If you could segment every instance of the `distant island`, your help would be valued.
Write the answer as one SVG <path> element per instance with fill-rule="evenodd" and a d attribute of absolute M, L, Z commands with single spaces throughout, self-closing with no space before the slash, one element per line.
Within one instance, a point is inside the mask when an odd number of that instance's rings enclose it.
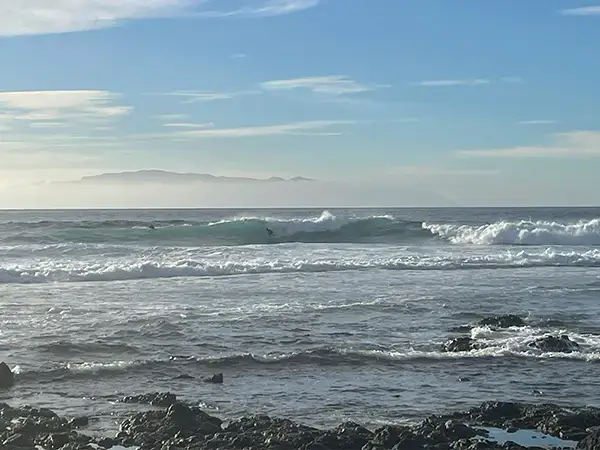
<path fill-rule="evenodd" d="M 199 173 L 180 173 L 161 170 L 139 170 L 137 171 L 131 171 L 107 173 L 83 177 L 79 180 L 69 182 L 72 183 L 99 184 L 129 184 L 152 183 L 167 183 L 171 184 L 180 183 L 208 182 L 215 183 L 231 183 L 235 182 L 254 183 L 291 183 L 316 181 L 312 179 L 303 177 L 295 177 L 287 179 L 275 176 L 265 179 L 245 177 L 230 177 Z"/>

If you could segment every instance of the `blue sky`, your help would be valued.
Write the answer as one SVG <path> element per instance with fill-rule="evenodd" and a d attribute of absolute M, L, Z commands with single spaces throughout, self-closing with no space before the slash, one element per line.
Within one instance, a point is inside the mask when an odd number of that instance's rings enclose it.
<path fill-rule="evenodd" d="M 451 191 L 459 203 L 470 201 L 466 193 L 479 189 L 479 202 L 511 202 L 526 190 L 530 202 L 548 203 L 556 198 L 558 185 L 565 201 L 586 194 L 591 202 L 600 191 L 595 175 L 600 168 L 600 125 L 598 121 L 600 66 L 596 48 L 600 38 L 600 4 L 566 0 L 531 2 L 520 0 L 165 0 L 20 0 L 18 11 L 13 0 L 0 0 L 0 154 L 4 184 L 19 180 L 57 180 L 106 171 L 157 168 L 178 171 L 208 172 L 219 175 L 286 176 L 302 175 L 327 180 L 359 180 L 364 183 L 401 181 L 415 186 L 433 186 L 433 191 Z"/>

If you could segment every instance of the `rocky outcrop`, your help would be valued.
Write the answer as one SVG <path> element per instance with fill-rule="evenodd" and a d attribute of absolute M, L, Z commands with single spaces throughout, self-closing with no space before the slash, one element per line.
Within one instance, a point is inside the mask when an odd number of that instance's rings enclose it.
<path fill-rule="evenodd" d="M 204 382 L 216 384 L 222 384 L 224 381 L 223 373 L 220 373 L 216 374 L 212 375 L 214 376 L 208 377 L 203 379 Z"/>
<path fill-rule="evenodd" d="M 525 448 L 510 442 L 500 445 L 491 440 L 487 431 L 477 427 L 488 426 L 515 431 L 519 429 L 535 429 L 566 440 L 578 441 L 578 448 L 585 450 L 598 450 L 600 443 L 600 408 L 565 408 L 550 404 L 534 405 L 510 402 L 487 402 L 467 410 L 445 415 L 431 416 L 414 425 L 387 425 L 372 431 L 354 422 L 345 422 L 332 429 L 324 430 L 296 423 L 291 420 L 260 415 L 247 416 L 224 426 L 221 420 L 197 408 L 175 401 L 166 408 L 138 413 L 123 421 L 116 437 L 93 438 L 82 433 L 78 428 L 87 426 L 88 420 L 85 416 L 68 420 L 47 409 L 15 408 L 0 403 L 0 447 L 9 450 L 29 450 L 37 446 L 49 450 L 75 450 L 109 448 L 118 445 L 125 447 L 137 447 L 141 450 L 225 450 L 439 450 L 520 449 Z M 141 400 L 174 399 L 173 394 L 161 394 L 154 393 L 127 398 Z"/>
<path fill-rule="evenodd" d="M 14 385 L 14 374 L 8 365 L 4 362 L 0 362 L 0 389 L 4 388 L 8 388 Z"/>
<path fill-rule="evenodd" d="M 48 450 L 63 449 L 63 450 L 84 448 L 92 441 L 91 437 L 79 433 L 76 429 L 88 422 L 87 418 L 81 417 L 69 420 L 61 417 L 49 409 L 39 409 L 27 407 L 23 408 L 13 408 L 3 402 L 0 406 L 0 447 L 13 450 L 31 449 L 38 446 Z"/>
<path fill-rule="evenodd" d="M 498 328 L 521 327 L 527 326 L 524 320 L 518 316 L 511 314 L 508 315 L 503 315 L 497 316 L 487 317 L 479 321 L 478 324 L 481 326 L 488 326 Z"/>
<path fill-rule="evenodd" d="M 546 352 L 570 353 L 579 350 L 579 345 L 577 342 L 573 341 L 566 335 L 558 336 L 553 336 L 552 335 L 539 338 L 532 342 L 528 343 L 528 346 L 536 348 Z"/>
<path fill-rule="evenodd" d="M 467 352 L 477 348 L 475 341 L 469 337 L 457 337 L 449 340 L 442 344 L 441 351 L 444 352 Z"/>

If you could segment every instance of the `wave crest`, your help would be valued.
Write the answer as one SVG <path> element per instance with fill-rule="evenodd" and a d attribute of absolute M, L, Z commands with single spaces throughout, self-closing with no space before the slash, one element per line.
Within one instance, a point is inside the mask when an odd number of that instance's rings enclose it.
<path fill-rule="evenodd" d="M 456 244 L 495 245 L 562 245 L 585 246 L 600 246 L 600 219 L 593 219 L 588 221 L 580 221 L 573 223 L 564 223 L 544 221 L 519 221 L 515 222 L 503 221 L 478 226 L 449 224 L 433 224 L 423 223 L 422 228 L 437 236 Z"/>

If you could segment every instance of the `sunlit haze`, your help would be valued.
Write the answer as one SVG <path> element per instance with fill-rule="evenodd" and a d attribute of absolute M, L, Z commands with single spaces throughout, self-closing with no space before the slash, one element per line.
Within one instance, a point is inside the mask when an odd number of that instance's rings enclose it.
<path fill-rule="evenodd" d="M 600 6 L 573 0 L 530 2 L 517 0 L 469 0 L 369 1 L 353 0 L 18 0 L 0 0 L 0 208 L 131 207 L 182 207 L 591 205 L 599 203 L 600 125 L 598 118 L 600 63 L 595 56 L 600 35 Z M 126 175 L 86 183 L 81 177 L 152 169 L 171 172 L 167 178 Z M 226 180 L 177 179 L 179 173 L 209 174 Z"/>

